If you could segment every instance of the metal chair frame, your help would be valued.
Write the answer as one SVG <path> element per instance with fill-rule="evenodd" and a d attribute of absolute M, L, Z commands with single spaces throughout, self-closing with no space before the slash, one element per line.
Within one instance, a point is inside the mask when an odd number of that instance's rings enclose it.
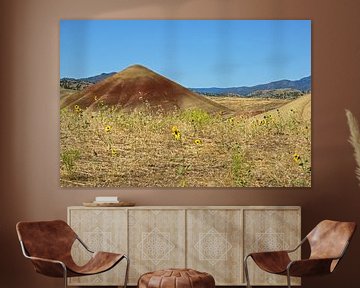
<path fill-rule="evenodd" d="M 251 253 L 249 253 L 244 259 L 244 271 L 246 280 L 247 288 L 252 288 L 252 286 L 250 284 L 248 269 L 247 261 L 248 259 L 251 255 Z M 299 261 L 300 260 L 295 260 L 293 261 L 292 261 L 288 264 L 286 269 L 287 283 L 288 288 L 291 288 L 291 280 L 290 269 L 293 264 L 297 261 Z M 293 249 L 287 250 L 282 250 L 288 253 L 290 253 L 294 252 L 299 248 L 307 241 L 307 237 L 304 237 L 298 245 Z M 340 256 L 334 258 L 330 258 L 333 260 L 337 260 L 341 259 L 344 255 L 349 244 L 349 242 L 348 240 Z M 320 259 L 326 259 L 324 258 L 317 258 Z M 280 275 L 282 274 L 277 274 Z"/>
<path fill-rule="evenodd" d="M 68 287 L 67 270 L 68 270 L 66 266 L 62 261 L 50 259 L 36 257 L 30 256 L 27 252 L 25 247 L 23 243 L 23 241 L 19 240 L 21 246 L 22 252 L 25 258 L 32 260 L 35 260 L 47 262 L 61 265 L 63 269 L 64 287 L 66 288 Z M 126 260 L 126 269 L 124 283 L 123 288 L 127 288 L 127 286 L 129 270 L 130 259 L 127 255 L 123 255 L 123 256 Z M 77 234 L 76 235 L 76 240 L 78 240 L 87 251 L 93 254 L 95 252 L 89 249 L 87 245 L 79 238 Z M 117 264 L 121 262 L 120 260 Z"/>

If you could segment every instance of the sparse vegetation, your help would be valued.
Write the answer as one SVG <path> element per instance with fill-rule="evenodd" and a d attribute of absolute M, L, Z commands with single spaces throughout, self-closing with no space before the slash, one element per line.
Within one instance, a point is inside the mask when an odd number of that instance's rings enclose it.
<path fill-rule="evenodd" d="M 248 97 L 268 98 L 285 99 L 295 99 L 305 94 L 302 91 L 294 89 L 286 88 L 288 89 L 282 89 L 262 90 L 258 90 L 253 92 L 248 95 Z"/>
<path fill-rule="evenodd" d="M 244 113 L 234 113 L 233 117 L 207 113 L 199 108 L 167 113 L 147 113 L 143 110 L 130 113 L 115 110 L 104 106 L 101 110 L 93 111 L 65 108 L 61 110 L 61 186 L 120 187 L 198 187 L 202 186 L 223 187 L 286 187 L 299 186 L 308 187 L 311 183 L 311 157 L 310 118 L 305 116 L 305 102 L 295 101 L 271 99 L 244 99 L 236 97 L 217 98 L 217 102 L 236 111 L 249 112 L 254 111 L 266 113 L 255 116 Z"/>
<path fill-rule="evenodd" d="M 61 79 L 60 82 L 60 88 L 71 90 L 79 91 L 82 90 L 87 87 L 92 85 L 94 83 L 91 83 L 74 79 Z"/>
<path fill-rule="evenodd" d="M 76 162 L 79 158 L 80 157 L 80 153 L 78 150 L 72 149 L 71 149 L 63 151 L 60 155 L 61 161 L 62 166 L 64 167 L 66 172 L 68 176 L 72 178 L 73 176 L 74 171 Z"/>
<path fill-rule="evenodd" d="M 247 187 L 249 183 L 250 180 L 251 182 L 251 165 L 250 165 L 244 152 L 240 147 L 235 147 L 232 152 L 232 164 L 231 168 L 232 178 L 234 182 L 234 186 L 243 187 Z"/>

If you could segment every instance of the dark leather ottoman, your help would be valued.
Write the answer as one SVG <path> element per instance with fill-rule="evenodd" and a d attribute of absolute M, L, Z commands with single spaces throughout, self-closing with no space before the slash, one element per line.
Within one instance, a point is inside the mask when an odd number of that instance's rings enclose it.
<path fill-rule="evenodd" d="M 204 272 L 200 272 L 195 270 L 189 269 L 165 269 L 167 270 L 162 270 L 151 272 L 146 273 L 141 276 L 138 281 L 138 288 L 215 288 L 215 281 L 212 275 Z"/>

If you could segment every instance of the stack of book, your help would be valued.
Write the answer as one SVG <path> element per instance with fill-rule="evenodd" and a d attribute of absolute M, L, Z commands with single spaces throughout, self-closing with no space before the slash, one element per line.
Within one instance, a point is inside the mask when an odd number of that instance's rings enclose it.
<path fill-rule="evenodd" d="M 126 207 L 135 206 L 135 202 L 120 201 L 117 196 L 97 196 L 94 201 L 90 202 L 85 202 L 84 201 L 83 206 L 88 207 Z"/>
<path fill-rule="evenodd" d="M 119 203 L 118 197 L 116 196 L 100 196 L 95 198 L 95 202 L 94 200 L 93 203 L 101 204 L 114 203 Z"/>

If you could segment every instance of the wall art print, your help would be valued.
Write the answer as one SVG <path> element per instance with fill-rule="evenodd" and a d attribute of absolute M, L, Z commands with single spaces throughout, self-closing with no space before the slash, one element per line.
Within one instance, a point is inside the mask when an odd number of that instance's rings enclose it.
<path fill-rule="evenodd" d="M 62 187 L 311 187 L 311 20 L 60 20 L 60 183 Z"/>

